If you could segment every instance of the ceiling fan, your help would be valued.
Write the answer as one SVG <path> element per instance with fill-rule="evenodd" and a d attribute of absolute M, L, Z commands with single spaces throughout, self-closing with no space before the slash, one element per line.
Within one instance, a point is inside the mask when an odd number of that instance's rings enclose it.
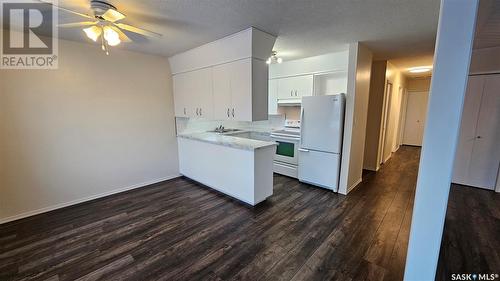
<path fill-rule="evenodd" d="M 102 49 L 109 56 L 109 46 L 115 46 L 123 42 L 130 42 L 132 41 L 122 30 L 150 37 L 161 37 L 162 35 L 158 33 L 119 22 L 127 17 L 123 13 L 119 12 L 116 7 L 106 1 L 94 0 L 89 1 L 92 15 L 90 15 L 78 12 L 40 0 L 38 0 L 44 3 L 50 4 L 58 9 L 75 14 L 88 19 L 88 21 L 60 24 L 59 27 L 64 28 L 72 28 L 81 27 L 88 38 L 92 39 L 95 43 L 100 37 L 100 41 Z"/>

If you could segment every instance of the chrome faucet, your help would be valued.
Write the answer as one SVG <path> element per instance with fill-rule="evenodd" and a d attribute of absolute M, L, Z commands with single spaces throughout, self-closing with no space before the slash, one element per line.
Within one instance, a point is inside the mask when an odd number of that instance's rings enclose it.
<path fill-rule="evenodd" d="M 216 127 L 214 131 L 220 133 L 224 133 L 225 128 L 224 127 L 223 125 L 218 125 L 220 126 Z"/>

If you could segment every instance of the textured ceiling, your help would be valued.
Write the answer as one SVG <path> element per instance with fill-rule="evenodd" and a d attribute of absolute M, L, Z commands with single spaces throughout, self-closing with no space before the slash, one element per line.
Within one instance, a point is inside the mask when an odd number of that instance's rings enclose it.
<path fill-rule="evenodd" d="M 364 42 L 375 54 L 375 58 L 386 59 L 433 54 L 439 10 L 439 0 L 277 0 L 147 0 L 143 1 L 131 0 L 110 0 L 111 3 L 128 16 L 123 22 L 149 29 L 163 34 L 162 39 L 147 39 L 140 36 L 129 36 L 137 42 L 122 44 L 118 47 L 149 53 L 169 56 L 217 39 L 252 26 L 278 36 L 275 48 L 283 58 L 288 60 L 326 53 L 346 48 L 346 44 L 357 41 Z M 88 13 L 89 0 L 59 0 L 59 5 L 65 7 Z M 60 37 L 72 40 L 90 42 L 78 28 L 60 30 Z M 83 19 L 60 10 L 60 23 L 75 22 Z"/>

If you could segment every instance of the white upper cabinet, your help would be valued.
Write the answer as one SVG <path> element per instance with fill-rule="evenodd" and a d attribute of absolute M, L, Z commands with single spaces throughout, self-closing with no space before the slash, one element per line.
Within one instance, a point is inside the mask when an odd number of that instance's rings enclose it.
<path fill-rule="evenodd" d="M 276 79 L 271 79 L 270 81 L 269 79 L 268 92 L 268 100 L 269 114 L 278 114 L 278 108 L 277 104 L 278 94 L 278 90 L 277 86 L 278 84 L 278 80 Z"/>
<path fill-rule="evenodd" d="M 179 117 L 202 118 L 210 119 L 213 118 L 213 101 L 212 78 L 211 68 L 207 68 L 180 74 L 173 76 L 174 106 L 175 112 L 175 116 Z"/>
<path fill-rule="evenodd" d="M 297 76 L 278 79 L 278 99 L 299 99 L 303 96 L 311 96 L 313 93 L 313 75 L 304 75 L 302 76 Z"/>
<path fill-rule="evenodd" d="M 214 108 L 214 119 L 218 120 L 222 120 L 231 119 L 231 110 L 232 106 L 231 95 L 231 78 L 230 80 L 231 72 L 231 64 L 223 64 L 218 66 L 213 67 L 213 86 Z"/>
<path fill-rule="evenodd" d="M 214 104 L 214 119 L 219 120 L 226 120 L 251 121 L 267 119 L 267 93 L 266 91 L 267 85 L 254 85 L 254 82 L 262 80 L 266 82 L 268 78 L 254 79 L 254 70 L 261 62 L 252 62 L 251 58 L 241 60 L 213 67 L 213 82 Z"/>
<path fill-rule="evenodd" d="M 221 120 L 229 119 L 241 121 L 249 121 L 266 120 L 268 116 L 268 67 L 265 61 L 270 55 L 276 38 L 253 27 L 246 30 L 174 56 L 169 59 L 174 81 L 174 98 L 175 116 L 179 117 L 202 118 Z"/>

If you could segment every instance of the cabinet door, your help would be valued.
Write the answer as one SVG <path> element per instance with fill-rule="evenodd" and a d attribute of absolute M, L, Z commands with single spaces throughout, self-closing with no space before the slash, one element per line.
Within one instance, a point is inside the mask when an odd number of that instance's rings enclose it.
<path fill-rule="evenodd" d="M 231 77 L 230 81 L 231 89 L 231 115 L 235 120 L 244 121 L 252 121 L 252 108 L 253 104 L 252 97 L 252 68 L 251 59 L 244 59 L 229 64 L 230 66 L 230 73 Z"/>
<path fill-rule="evenodd" d="M 294 83 L 295 77 L 287 77 L 289 78 L 285 78 L 277 79 L 277 83 L 278 99 L 291 99 L 295 98 L 294 91 Z"/>
<path fill-rule="evenodd" d="M 191 94 L 188 95 L 189 99 L 188 104 L 192 104 L 195 109 L 194 110 L 195 115 L 193 117 L 209 119 L 213 118 L 213 101 L 212 78 L 212 68 L 206 68 L 204 69 L 196 70 L 189 73 L 189 86 Z"/>
<path fill-rule="evenodd" d="M 305 75 L 301 76 L 289 77 L 286 78 L 278 79 L 278 99 L 295 99 L 299 98 L 303 96 L 311 96 L 313 93 L 313 75 Z"/>
<path fill-rule="evenodd" d="M 178 74 L 173 76 L 173 84 L 174 106 L 175 117 L 190 117 L 191 110 L 193 105 L 188 104 L 190 99 L 189 94 L 190 96 L 189 83 L 189 76 L 186 74 Z"/>
<path fill-rule="evenodd" d="M 278 83 L 276 79 L 270 79 L 268 85 L 268 108 L 269 114 L 278 114 L 278 106 L 277 102 L 278 96 Z"/>
<path fill-rule="evenodd" d="M 223 64 L 212 68 L 214 69 L 212 70 L 213 80 L 213 86 L 214 108 L 214 119 L 221 120 L 232 119 L 231 89 L 231 64 Z"/>
<path fill-rule="evenodd" d="M 307 75 L 303 76 L 293 77 L 295 78 L 293 81 L 295 93 L 295 97 L 311 96 L 312 96 L 313 92 L 313 75 Z"/>

